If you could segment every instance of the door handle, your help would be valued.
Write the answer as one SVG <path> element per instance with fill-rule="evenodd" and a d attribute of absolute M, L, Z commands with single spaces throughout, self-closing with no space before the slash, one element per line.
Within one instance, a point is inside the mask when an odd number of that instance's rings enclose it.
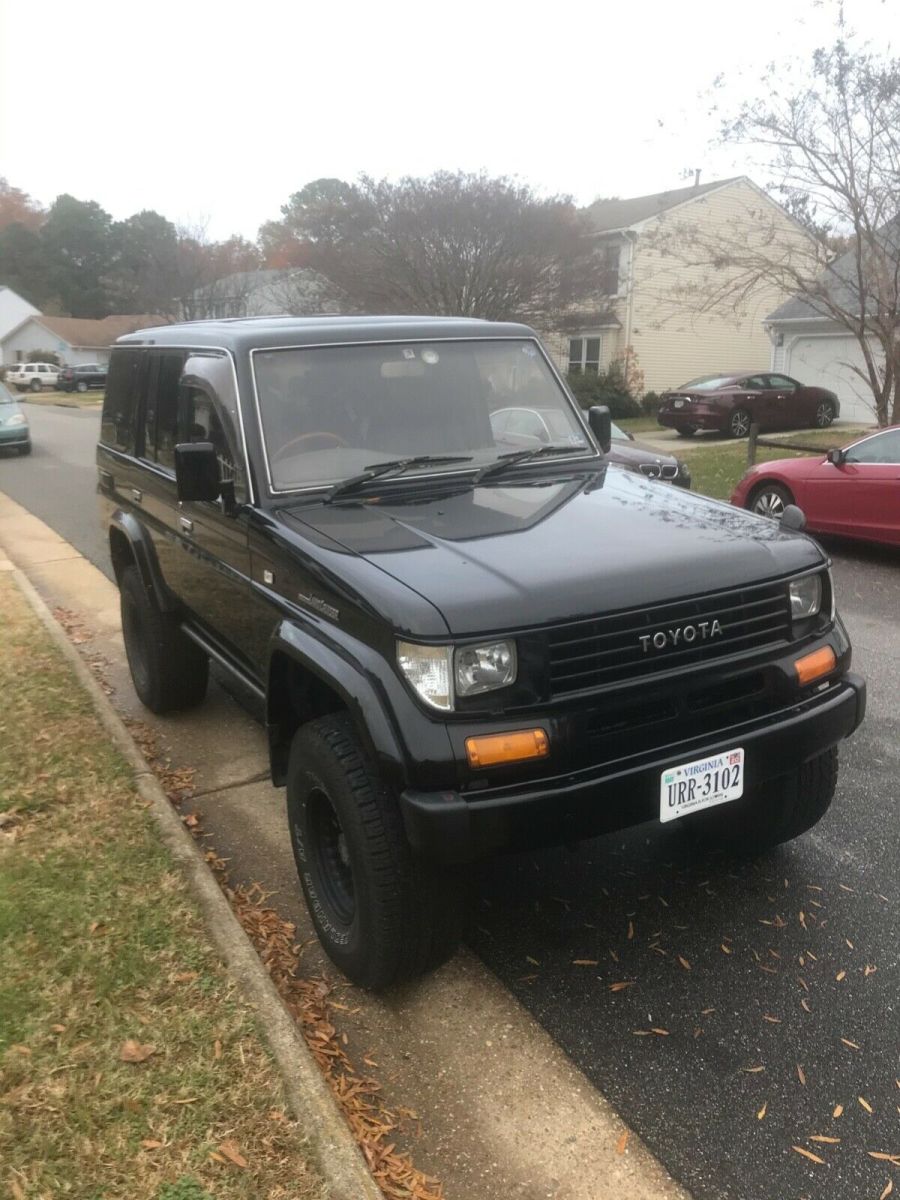
<path fill-rule="evenodd" d="M 138 503 L 142 502 L 142 491 L 136 488 L 132 488 L 131 492 L 133 500 Z"/>
<path fill-rule="evenodd" d="M 193 532 L 194 525 L 192 520 L 184 516 L 180 516 L 179 521 L 181 528 L 185 533 L 190 534 Z"/>

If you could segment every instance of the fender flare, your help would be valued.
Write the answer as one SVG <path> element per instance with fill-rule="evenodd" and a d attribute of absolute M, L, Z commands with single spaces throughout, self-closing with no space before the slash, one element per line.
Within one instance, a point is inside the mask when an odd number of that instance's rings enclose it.
<path fill-rule="evenodd" d="M 109 524 L 110 538 L 114 529 L 126 538 L 145 587 L 154 597 L 160 610 L 170 612 L 178 608 L 177 601 L 164 582 L 152 540 L 141 523 L 130 513 L 118 508 L 111 516 Z M 115 555 L 112 555 L 115 570 Z"/>
<path fill-rule="evenodd" d="M 268 733 L 272 778 L 277 787 L 284 782 L 284 768 L 282 739 L 283 731 L 278 712 L 273 710 L 272 672 L 274 659 L 280 654 L 294 661 L 338 696 L 346 708 L 364 745 L 391 785 L 402 791 L 407 781 L 406 752 L 391 710 L 388 698 L 375 671 L 367 671 L 361 660 L 366 657 L 365 648 L 354 643 L 353 649 L 322 637 L 322 631 L 313 627 L 307 629 L 290 620 L 282 620 L 270 640 L 266 695 L 266 724 Z M 373 666 L 378 656 L 372 654 Z"/>

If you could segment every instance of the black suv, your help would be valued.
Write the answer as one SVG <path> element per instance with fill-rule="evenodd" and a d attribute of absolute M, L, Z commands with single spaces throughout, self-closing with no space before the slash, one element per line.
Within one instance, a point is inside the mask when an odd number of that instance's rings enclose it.
<path fill-rule="evenodd" d="M 201 702 L 212 659 L 265 706 L 273 784 L 286 787 L 289 827 L 298 871 L 316 930 L 331 959 L 358 983 L 378 988 L 438 965 L 456 945 L 462 910 L 461 864 L 489 851 L 584 837 L 642 822 L 679 820 L 706 842 L 753 853 L 803 833 L 827 811 L 837 780 L 837 744 L 856 729 L 864 713 L 865 682 L 850 672 L 851 646 L 835 610 L 829 563 L 817 543 L 793 529 L 609 464 L 609 411 L 595 407 L 586 420 L 532 330 L 522 325 L 444 318 L 323 316 L 206 322 L 145 330 L 120 339 L 112 353 L 98 450 L 99 482 L 132 677 L 141 701 L 158 713 Z M 511 406 L 554 411 L 554 440 L 527 449 L 506 445 L 493 413 Z"/>
<path fill-rule="evenodd" d="M 92 388 L 103 388 L 106 382 L 107 374 L 107 368 L 102 364 L 78 364 L 61 368 L 58 377 L 58 390 L 69 391 L 86 392 Z"/>

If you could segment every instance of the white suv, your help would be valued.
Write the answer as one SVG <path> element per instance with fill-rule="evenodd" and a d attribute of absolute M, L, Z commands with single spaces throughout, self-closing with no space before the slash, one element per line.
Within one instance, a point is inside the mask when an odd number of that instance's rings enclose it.
<path fill-rule="evenodd" d="M 33 392 L 39 392 L 46 388 L 56 388 L 58 384 L 58 379 L 61 368 L 55 364 L 39 362 L 37 363 L 20 363 L 6 373 L 6 382 L 14 386 L 21 391 L 29 390 Z"/>

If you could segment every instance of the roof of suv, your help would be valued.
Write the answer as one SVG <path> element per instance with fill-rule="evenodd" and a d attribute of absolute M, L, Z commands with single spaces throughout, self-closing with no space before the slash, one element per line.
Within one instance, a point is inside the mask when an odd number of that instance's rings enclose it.
<path fill-rule="evenodd" d="M 200 321 L 161 326 L 136 331 L 117 340 L 117 345 L 174 345 L 219 347 L 235 350 L 259 348 L 368 342 L 466 338 L 510 337 L 535 337 L 534 331 L 522 324 L 485 321 L 473 318 L 388 315 L 336 316 L 330 313 L 313 316 L 271 316 Z"/>

